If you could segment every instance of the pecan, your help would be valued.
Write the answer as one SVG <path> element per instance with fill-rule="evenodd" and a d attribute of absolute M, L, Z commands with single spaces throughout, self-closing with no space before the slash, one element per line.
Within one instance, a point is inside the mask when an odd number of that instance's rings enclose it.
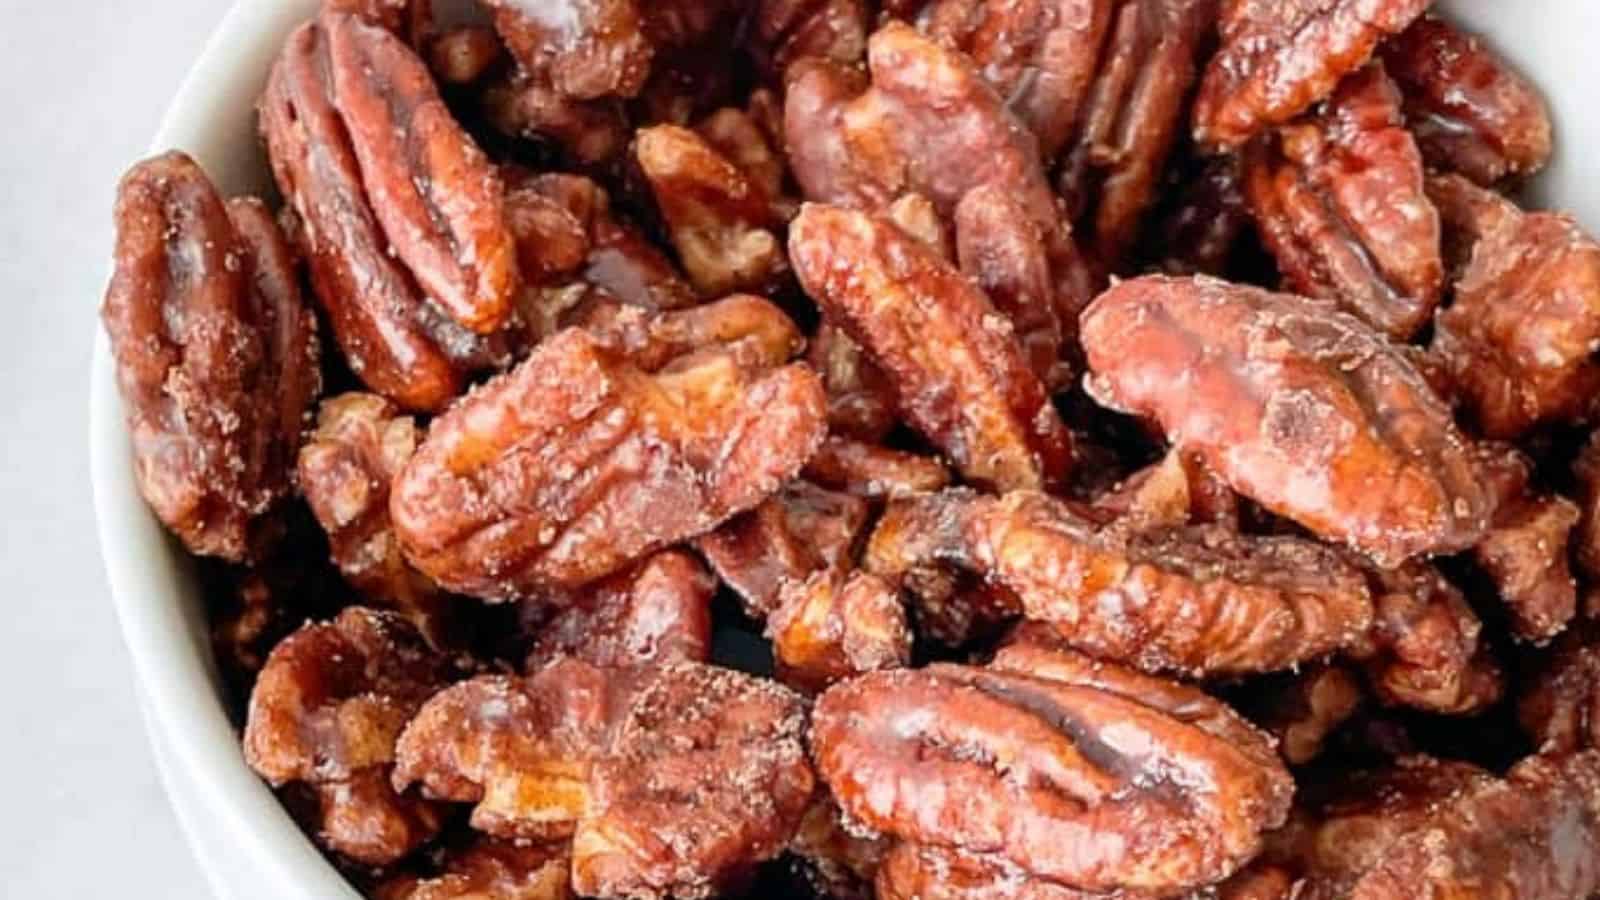
<path fill-rule="evenodd" d="M 1496 703 L 1503 694 L 1503 673 L 1486 646 L 1480 642 L 1482 624 L 1461 592 L 1431 565 L 1414 562 L 1392 571 L 1367 571 L 1374 600 L 1373 627 L 1366 644 L 1351 654 L 1361 660 L 1375 693 L 1385 704 L 1406 706 L 1436 713 L 1457 715 L 1478 712 Z"/>
<path fill-rule="evenodd" d="M 1513 630 L 1519 638 L 1542 644 L 1561 632 L 1577 613 L 1577 586 L 1568 564 L 1569 535 L 1581 519 L 1578 506 L 1562 496 L 1524 494 L 1501 506 L 1485 539 L 1473 548 L 1473 556 L 1490 577 L 1511 614 Z"/>
<path fill-rule="evenodd" d="M 761 297 L 740 294 L 686 309 L 653 313 L 640 306 L 608 302 L 591 303 L 568 320 L 582 327 L 598 342 L 627 357 L 631 363 L 646 372 L 657 372 L 693 352 L 714 348 L 725 351 L 742 367 L 761 368 L 779 365 L 797 356 L 805 341 L 791 319 L 775 305 Z"/>
<path fill-rule="evenodd" d="M 321 9 L 325 13 L 354 15 L 369 23 L 387 29 L 412 47 L 419 48 L 429 43 L 434 31 L 433 0 L 322 0 Z"/>
<path fill-rule="evenodd" d="M 449 27 L 428 43 L 426 56 L 429 70 L 441 84 L 461 86 L 475 84 L 504 62 L 505 49 L 497 34 L 490 26 L 464 24 Z"/>
<path fill-rule="evenodd" d="M 1221 525 L 1237 530 L 1239 526 L 1238 497 L 1194 454 L 1174 449 L 1159 462 L 1138 471 L 1106 493 L 1094 498 L 1092 511 L 1099 517 L 1106 517 L 1123 530 L 1140 531 L 1156 528 L 1206 524 Z"/>
<path fill-rule="evenodd" d="M 1320 302 L 1212 280 L 1147 277 L 1124 282 L 1100 297 L 1084 316 L 1081 334 L 1092 371 L 1087 387 L 1105 405 L 1154 419 L 1175 445 L 1195 453 L 1233 489 L 1326 538 L 1344 542 L 1391 569 L 1416 554 L 1450 552 L 1474 545 L 1486 531 L 1494 500 L 1479 481 L 1479 457 L 1453 423 L 1450 412 L 1400 351 L 1358 321 Z"/>
<path fill-rule="evenodd" d="M 1425 185 L 1428 197 L 1440 215 L 1442 254 L 1446 267 L 1448 283 L 1454 285 L 1465 271 L 1479 242 L 1503 225 L 1520 219 L 1523 213 L 1514 203 L 1499 193 L 1482 187 L 1463 176 L 1451 173 L 1429 174 Z"/>
<path fill-rule="evenodd" d="M 758 65 L 769 77 L 779 81 L 794 62 L 808 56 L 846 65 L 859 62 L 865 56 L 868 31 L 872 23 L 866 0 L 757 0 L 749 7 L 745 29 L 747 45 Z"/>
<path fill-rule="evenodd" d="M 738 594 L 751 617 L 763 619 L 777 610 L 781 592 L 787 583 L 806 580 L 813 572 L 845 565 L 869 515 L 865 500 L 821 488 L 797 480 L 751 511 L 697 540 L 696 544 L 725 583 Z"/>
<path fill-rule="evenodd" d="M 1589 580 L 1600 580 L 1600 434 L 1592 434 L 1578 455 L 1571 468 L 1576 487 L 1575 495 L 1580 511 L 1580 519 L 1573 539 L 1575 560 L 1579 569 Z"/>
<path fill-rule="evenodd" d="M 732 516 L 756 506 L 799 470 L 824 437 L 823 388 L 811 372 L 799 364 L 763 372 L 744 371 L 725 353 L 699 354 L 653 376 L 645 374 L 576 328 L 547 339 L 521 365 L 469 396 L 434 421 L 428 437 L 398 478 L 391 495 L 391 515 L 408 560 L 446 588 L 491 600 L 508 599 L 529 589 L 581 586 L 616 571 L 653 550 L 710 531 Z"/>
<path fill-rule="evenodd" d="M 1193 114 L 1196 136 L 1203 143 L 1234 149 L 1270 126 L 1286 123 L 1331 94 L 1342 78 L 1366 64 L 1383 38 L 1400 33 L 1425 12 L 1430 0 L 1232 0 L 1224 4 L 1220 24 L 1222 46 L 1210 62 L 1201 82 Z"/>
<path fill-rule="evenodd" d="M 1203 673 L 1275 671 L 1357 643 L 1369 626 L 1373 610 L 1364 579 L 1332 550 L 1299 539 L 1243 536 L 1217 525 L 1129 532 L 1101 528 L 1057 498 L 1021 490 L 996 499 L 958 490 L 892 502 L 873 535 L 865 556 L 868 570 L 916 590 L 922 569 L 943 566 L 966 570 L 1014 592 L 1028 618 L 1050 624 L 1073 647 L 1148 670 L 1176 670 Z"/>
<path fill-rule="evenodd" d="M 280 792 L 282 802 L 305 831 L 346 860 L 366 866 L 384 866 L 401 859 L 432 840 L 444 825 L 445 812 L 435 803 L 410 794 L 397 794 L 389 784 L 384 769 L 369 767 L 340 780 L 313 784 L 291 783 Z"/>
<path fill-rule="evenodd" d="M 775 106 L 782 102 L 769 91 L 762 89 L 753 93 L 746 109 L 724 107 L 716 110 L 694 126 L 694 130 L 721 155 L 736 166 L 769 201 L 775 215 L 787 221 L 794 211 L 792 199 L 785 197 L 788 169 L 782 150 L 782 111 Z"/>
<path fill-rule="evenodd" d="M 287 491 L 303 418 L 321 386 L 315 319 L 300 294 L 298 277 L 285 239 L 259 201 L 238 200 L 225 204 L 204 172 L 186 155 L 171 153 L 135 165 L 120 182 L 116 210 L 115 269 L 101 313 L 116 362 L 140 492 L 157 516 L 193 553 L 239 561 L 252 553 L 252 527 Z"/>
<path fill-rule="evenodd" d="M 1468 410 L 1486 437 L 1516 438 L 1538 423 L 1584 421 L 1600 381 L 1600 368 L 1593 359 L 1593 348 L 1600 339 L 1600 245 L 1569 216 L 1547 213 L 1516 214 L 1501 208 L 1502 216 L 1489 215 L 1500 222 L 1479 240 L 1456 286 L 1454 303 L 1439 315 L 1432 351 L 1444 360 Z"/>
<path fill-rule="evenodd" d="M 889 842 L 881 837 L 855 834 L 846 825 L 836 802 L 825 793 L 806 810 L 789 849 L 800 861 L 801 875 L 817 897 L 833 900 L 873 900 L 871 885 L 881 860 L 889 849 Z"/>
<path fill-rule="evenodd" d="M 441 817 L 426 804 L 390 789 L 385 779 L 396 756 L 396 739 L 415 711 L 452 675 L 446 662 L 429 648 L 410 624 L 393 615 L 353 606 L 331 622 L 307 626 L 281 642 L 271 653 L 252 694 L 244 738 L 245 757 L 250 767 L 275 786 L 304 782 L 316 792 L 321 808 L 323 836 L 331 848 L 358 861 L 378 865 L 393 862 L 433 836 Z"/>
<path fill-rule="evenodd" d="M 575 99 L 556 90 L 545 75 L 514 69 L 490 83 L 481 95 L 481 104 L 485 117 L 495 130 L 512 137 L 550 142 L 559 148 L 570 161 L 579 166 L 597 167 L 616 159 L 626 148 L 629 137 L 628 123 L 622 109 L 615 103 L 599 100 L 588 101 Z"/>
<path fill-rule="evenodd" d="M 901 840 L 1000 858 L 1038 879 L 1086 891 L 1143 890 L 1174 893 L 1224 878 L 1260 849 L 1262 832 L 1283 822 L 1293 785 L 1266 738 L 1221 704 L 1195 690 L 1062 651 L 1028 651 L 997 660 L 995 669 L 939 664 L 921 670 L 871 673 L 837 685 L 822 696 L 813 715 L 812 745 L 820 772 L 848 817 Z"/>
<path fill-rule="evenodd" d="M 545 75 L 558 93 L 583 101 L 608 96 L 635 96 L 643 86 L 656 51 L 645 30 L 645 14 L 635 0 L 485 0 L 498 31 L 523 69 Z"/>
<path fill-rule="evenodd" d="M 893 427 L 897 418 L 898 402 L 894 386 L 888 375 L 867 356 L 866 352 L 839 327 L 824 319 L 809 345 L 807 360 L 822 378 L 827 390 L 829 427 L 836 433 L 866 441 L 876 441 L 884 437 Z"/>
<path fill-rule="evenodd" d="M 836 568 L 815 572 L 802 581 L 789 581 L 781 589 L 774 613 L 768 618 L 767 632 L 772 642 L 776 667 L 785 683 L 819 691 L 832 683 L 862 672 L 905 667 L 910 661 L 912 635 L 896 591 L 880 578 L 863 572 L 846 573 Z"/>
<path fill-rule="evenodd" d="M 259 113 L 277 183 L 300 223 L 300 239 L 310 264 L 312 283 L 352 370 L 371 388 L 411 410 L 436 410 L 458 394 L 468 372 L 499 362 L 495 341 L 468 332 L 422 297 L 413 274 L 389 253 L 390 242 L 373 208 L 373 185 L 365 184 L 346 118 L 335 102 L 329 37 L 317 23 L 308 23 L 291 34 L 273 70 Z M 443 125 L 436 125 L 440 150 L 448 149 L 454 161 L 482 160 L 462 135 L 447 139 Z M 432 179 L 434 161 L 419 160 L 415 175 Z M 421 63 L 410 58 L 399 65 L 402 72 Z M 340 28 L 368 28 L 350 19 Z M 453 183 L 447 172 L 439 174 L 444 185 Z M 465 196 L 481 197 L 480 188 L 472 188 Z M 485 164 L 479 172 L 494 181 Z"/>
<path fill-rule="evenodd" d="M 1339 665 L 1317 665 L 1303 671 L 1273 676 L 1258 688 L 1243 707 L 1253 720 L 1276 739 L 1279 752 L 1290 765 L 1303 765 L 1321 756 L 1328 735 L 1357 713 L 1365 698 L 1359 678 Z"/>
<path fill-rule="evenodd" d="M 1552 129 L 1545 101 L 1536 88 L 1478 37 L 1431 15 L 1422 18 L 1380 48 L 1383 60 L 1405 95 L 1406 116 L 1431 167 L 1461 173 L 1485 187 L 1535 174 L 1546 165 L 1552 151 Z"/>
<path fill-rule="evenodd" d="M 573 900 L 570 882 L 570 850 L 566 845 L 519 842 L 479 837 L 463 848 L 450 850 L 445 856 L 441 874 L 423 880 L 413 875 L 396 877 L 378 885 L 373 894 L 375 900 Z"/>
<path fill-rule="evenodd" d="M 894 380 L 904 417 L 941 448 L 969 480 L 1008 489 L 1058 484 L 1071 462 L 1071 440 L 1041 383 L 1028 366 L 1010 323 L 955 269 L 886 220 L 834 207 L 809 204 L 790 227 L 790 255 L 802 285 L 833 319 L 865 347 Z"/>
<path fill-rule="evenodd" d="M 1592 626 L 1581 626 L 1564 635 L 1554 650 L 1525 688 L 1519 700 L 1518 712 L 1521 725 L 1541 753 L 1560 754 L 1600 748 L 1600 708 L 1595 707 L 1600 698 L 1600 643 Z"/>
<path fill-rule="evenodd" d="M 654 555 L 630 571 L 602 581 L 566 601 L 538 633 L 523 668 L 535 672 L 562 656 L 570 656 L 599 667 L 623 667 L 673 661 L 706 661 L 712 644 L 710 603 L 716 582 L 699 562 L 682 551 L 667 551 Z"/>
<path fill-rule="evenodd" d="M 939 490 L 949 485 L 949 471 L 936 459 L 837 436 L 829 436 L 802 472 L 807 479 L 823 487 L 874 500 Z"/>
<path fill-rule="evenodd" d="M 1245 156 L 1244 192 L 1263 239 L 1276 258 L 1286 286 L 1294 292 L 1331 299 L 1396 340 L 1407 340 L 1427 322 L 1440 297 L 1444 277 L 1438 216 L 1425 193 L 1422 157 L 1401 116 L 1399 93 L 1380 65 L 1373 64 L 1346 78 L 1319 111 L 1255 142 Z"/>

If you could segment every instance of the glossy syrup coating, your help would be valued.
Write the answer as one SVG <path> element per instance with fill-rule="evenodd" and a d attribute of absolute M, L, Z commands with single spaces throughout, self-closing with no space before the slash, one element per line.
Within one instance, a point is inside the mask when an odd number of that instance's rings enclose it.
<path fill-rule="evenodd" d="M 263 514 L 287 494 L 304 415 L 321 387 L 315 320 L 300 291 L 292 255 L 281 232 L 258 200 L 224 202 L 200 166 L 183 154 L 171 153 L 139 163 L 122 178 L 117 191 L 114 272 L 100 313 L 110 339 L 129 428 L 137 487 L 158 518 L 194 553 L 237 561 L 256 553 L 252 533 Z"/>
<path fill-rule="evenodd" d="M 1236 491 L 1330 540 L 1346 543 L 1389 569 L 1418 554 L 1456 551 L 1472 546 L 1486 533 L 1495 500 L 1480 479 L 1480 455 L 1453 422 L 1450 411 L 1402 353 L 1361 322 L 1325 303 L 1204 278 L 1145 277 L 1124 282 L 1100 297 L 1084 316 L 1082 336 L 1092 371 L 1087 387 L 1103 404 L 1154 420 L 1173 444 L 1196 453 Z"/>
<path fill-rule="evenodd" d="M 700 355 L 655 375 L 645 374 L 576 328 L 547 339 L 517 369 L 486 384 L 433 422 L 428 437 L 394 485 L 390 511 L 408 560 L 448 589 L 499 601 L 530 589 L 579 587 L 619 570 L 650 551 L 701 534 L 763 501 L 798 471 L 823 438 L 824 397 L 815 375 L 799 364 L 755 373 L 739 367 L 725 352 Z"/>
<path fill-rule="evenodd" d="M 524 664 L 524 671 L 535 672 L 566 655 L 596 666 L 613 668 L 679 661 L 704 662 L 709 657 L 712 631 L 710 604 L 717 582 L 699 561 L 683 551 L 667 550 L 650 557 L 633 569 L 576 592 L 576 596 L 564 601 L 556 613 L 540 628 Z"/>

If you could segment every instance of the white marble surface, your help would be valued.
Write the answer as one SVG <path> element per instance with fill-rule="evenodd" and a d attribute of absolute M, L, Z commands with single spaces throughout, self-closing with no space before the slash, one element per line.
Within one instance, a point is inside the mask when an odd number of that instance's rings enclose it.
<path fill-rule="evenodd" d="M 0 570 L 5 580 L 4 650 L 0 652 L 0 768 L 6 814 L 0 817 L 0 895 L 33 898 L 148 897 L 211 897 L 160 785 L 103 577 L 93 531 L 85 447 L 87 362 L 110 241 L 110 204 L 116 177 L 145 148 L 168 98 L 226 6 L 228 0 L 166 0 L 151 4 L 54 0 L 48 3 L 5 2 L 0 67 L 0 293 L 8 319 L 0 329 L 0 420 L 6 458 L 0 468 Z"/>

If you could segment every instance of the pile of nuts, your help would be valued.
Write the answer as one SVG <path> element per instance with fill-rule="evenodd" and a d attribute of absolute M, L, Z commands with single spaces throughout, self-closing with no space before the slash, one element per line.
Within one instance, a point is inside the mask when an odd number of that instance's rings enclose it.
<path fill-rule="evenodd" d="M 1600 892 L 1600 431 L 1600 245 L 1569 216 L 1520 209 L 1509 193 L 1549 159 L 1552 129 L 1541 95 L 1482 40 L 1404 0 L 486 0 L 478 22 L 442 23 L 425 0 L 331 0 L 286 40 L 258 106 L 281 206 L 221 195 L 195 161 L 177 151 L 135 165 L 119 186 L 114 277 L 104 304 L 141 492 L 206 578 L 220 665 L 240 702 L 245 758 L 357 887 L 384 900 L 779 896 L 908 900 L 1585 898 Z"/>

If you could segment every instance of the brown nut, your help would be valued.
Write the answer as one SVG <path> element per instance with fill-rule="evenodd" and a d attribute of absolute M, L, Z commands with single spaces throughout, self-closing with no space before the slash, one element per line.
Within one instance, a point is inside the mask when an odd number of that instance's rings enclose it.
<path fill-rule="evenodd" d="M 1326 538 L 1346 543 L 1390 569 L 1416 554 L 1450 552 L 1473 546 L 1486 532 L 1494 501 L 1480 480 L 1478 454 L 1452 422 L 1451 414 L 1402 353 L 1357 320 L 1324 303 L 1203 278 L 1148 277 L 1126 281 L 1100 297 L 1084 316 L 1082 335 L 1092 374 L 1086 385 L 1102 404 L 1154 419 L 1173 444 L 1195 453 L 1233 489 Z"/>
<path fill-rule="evenodd" d="M 340 780 L 312 784 L 292 783 L 279 792 L 283 803 L 305 832 L 349 862 L 376 867 L 392 864 L 432 841 L 445 822 L 445 812 L 435 803 L 411 794 L 397 794 L 389 784 L 386 769 L 369 767 Z"/>
<path fill-rule="evenodd" d="M 959 489 L 891 503 L 867 547 L 867 570 L 915 589 L 918 569 L 941 566 L 962 569 L 1014 592 L 1028 618 L 1050 624 L 1070 646 L 1143 669 L 1211 673 L 1276 671 L 1358 643 L 1371 623 L 1372 605 L 1362 576 L 1331 550 L 1300 539 L 1242 536 L 1222 526 L 1199 526 L 1128 533 L 1116 528 L 1102 528 L 1061 500 L 1033 492 L 1015 492 L 997 499 Z"/>
<path fill-rule="evenodd" d="M 532 73 L 516 68 L 491 81 L 481 94 L 480 101 L 485 118 L 495 130 L 512 137 L 553 143 L 572 164 L 585 167 L 601 167 L 617 159 L 626 149 L 630 133 L 625 113 L 617 103 L 600 100 L 580 100 L 562 93 L 553 86 L 546 73 Z"/>
<path fill-rule="evenodd" d="M 890 847 L 890 841 L 879 836 L 854 834 L 845 824 L 842 813 L 833 799 L 824 792 L 805 812 L 789 850 L 799 861 L 800 875 L 817 897 L 832 900 L 873 900 L 872 883 L 881 860 Z"/>
<path fill-rule="evenodd" d="M 1592 627 L 1580 626 L 1565 634 L 1523 690 L 1518 707 L 1519 720 L 1525 732 L 1542 754 L 1561 754 L 1600 748 L 1600 709 L 1595 705 L 1600 699 L 1600 644 Z"/>
<path fill-rule="evenodd" d="M 1283 822 L 1293 785 L 1266 738 L 1222 705 L 1196 690 L 1060 651 L 1027 651 L 987 669 L 939 664 L 921 670 L 872 673 L 837 685 L 820 698 L 813 716 L 812 745 L 820 772 L 849 818 L 905 841 L 999 857 L 1035 878 L 1086 891 L 1142 890 L 1175 893 L 1224 878 L 1260 849 L 1262 832 Z"/>
<path fill-rule="evenodd" d="M 322 0 L 321 9 L 324 13 L 352 15 L 372 24 L 387 29 L 409 45 L 418 49 L 429 43 L 434 31 L 433 3 L 429 0 Z"/>
<path fill-rule="evenodd" d="M 1405 94 L 1406 116 L 1431 167 L 1461 173 L 1485 187 L 1528 176 L 1542 169 L 1552 153 L 1552 129 L 1546 104 L 1538 89 L 1478 37 L 1429 14 L 1380 47 L 1381 58 Z"/>
<path fill-rule="evenodd" d="M 645 14 L 635 0 L 486 0 L 496 27 L 520 65 L 528 71 L 545 74 L 558 92 L 582 101 L 607 96 L 635 96 L 643 86 L 656 51 L 645 30 Z"/>
<path fill-rule="evenodd" d="M 808 578 L 785 583 L 767 625 L 767 634 L 772 641 L 775 666 L 785 683 L 816 692 L 849 676 L 865 672 L 909 666 L 913 636 L 896 589 L 878 577 L 859 571 L 848 573 L 836 568 L 814 572 Z"/>
<path fill-rule="evenodd" d="M 711 642 L 710 602 L 717 583 L 698 561 L 682 551 L 665 551 L 652 556 L 632 570 L 602 581 L 566 601 L 538 633 L 525 663 L 525 671 L 536 672 L 565 655 L 606 669 L 675 661 L 703 662 L 709 657 Z"/>
<path fill-rule="evenodd" d="M 252 554 L 253 524 L 289 491 L 293 459 L 306 410 L 321 388 L 315 319 L 300 294 L 298 275 L 283 235 L 258 201 L 241 199 L 225 204 L 204 172 L 186 155 L 170 153 L 136 165 L 120 182 L 116 210 L 115 269 L 101 313 L 116 362 L 140 492 L 157 516 L 193 553 L 239 561 Z"/>
<path fill-rule="evenodd" d="M 611 301 L 590 302 L 567 318 L 565 322 L 583 327 L 596 341 L 614 350 L 645 372 L 659 372 L 674 362 L 697 352 L 715 348 L 728 353 L 739 366 L 747 368 L 776 367 L 794 358 L 803 349 L 805 341 L 792 320 L 772 302 L 753 295 L 736 294 L 719 300 L 680 310 L 650 312 L 643 307 Z"/>
<path fill-rule="evenodd" d="M 1446 715 L 1463 715 L 1478 712 L 1501 700 L 1504 690 L 1504 673 L 1481 639 L 1482 623 L 1461 592 L 1430 564 L 1413 562 L 1392 571 L 1367 570 L 1374 601 L 1373 627 L 1367 645 L 1351 653 L 1360 660 L 1380 701 Z"/>
<path fill-rule="evenodd" d="M 780 82 L 791 64 L 802 58 L 815 57 L 846 65 L 858 62 L 864 57 L 871 21 L 868 5 L 864 0 L 757 0 L 750 5 L 745 26 L 747 44 L 757 63 L 769 77 Z"/>
<path fill-rule="evenodd" d="M 794 481 L 754 509 L 696 540 L 696 545 L 722 579 L 739 596 L 749 616 L 762 620 L 777 610 L 781 593 L 787 583 L 804 581 L 816 571 L 844 567 L 865 526 L 869 511 L 865 500 L 817 487 L 804 481 Z"/>
<path fill-rule="evenodd" d="M 824 320 L 809 344 L 806 361 L 818 372 L 826 387 L 828 396 L 828 422 L 832 432 L 865 441 L 879 441 L 893 429 L 898 413 L 898 399 L 888 374 L 873 362 L 862 347 L 848 336 L 842 328 Z"/>
<path fill-rule="evenodd" d="M 1575 489 L 1574 496 L 1580 508 L 1580 519 L 1573 537 L 1574 551 L 1573 556 L 1580 572 L 1589 579 L 1600 580 L 1600 435 L 1591 435 L 1571 466 Z"/>
<path fill-rule="evenodd" d="M 1094 498 L 1091 510 L 1097 518 L 1105 517 L 1123 531 L 1132 532 L 1189 525 L 1221 525 L 1238 531 L 1240 515 L 1238 496 L 1194 454 L 1173 449 L 1159 462 L 1136 472 L 1108 492 Z"/>
<path fill-rule="evenodd" d="M 786 196 L 788 185 L 788 168 L 782 145 L 782 121 L 781 98 L 766 89 L 758 89 L 752 93 L 745 109 L 730 107 L 719 108 L 694 125 L 695 132 L 720 154 L 738 168 L 769 200 L 773 215 L 787 221 L 797 209 L 794 199 Z"/>
<path fill-rule="evenodd" d="M 819 486 L 871 500 L 885 499 L 939 490 L 949 485 L 950 473 L 938 459 L 831 435 L 807 464 L 802 475 Z"/>
<path fill-rule="evenodd" d="M 1146 891 L 1118 890 L 1111 893 L 1089 892 L 1030 876 L 1027 872 L 1003 859 L 992 856 L 912 843 L 900 843 L 886 854 L 876 872 L 875 884 L 876 900 L 1097 900 L 1151 900 L 1158 895 Z M 1185 900 L 1209 897 L 1208 888 L 1184 895 Z"/>
<path fill-rule="evenodd" d="M 1514 203 L 1503 195 L 1478 185 L 1462 175 L 1448 173 L 1428 175 L 1426 182 L 1427 195 L 1440 215 L 1443 258 L 1446 266 L 1448 283 L 1454 285 L 1465 271 L 1479 242 L 1503 225 L 1520 219 L 1522 212 Z"/>
<path fill-rule="evenodd" d="M 616 571 L 653 550 L 701 534 L 761 502 L 800 469 L 824 437 L 823 387 L 806 367 L 795 365 L 764 372 L 742 370 L 725 352 L 699 355 L 652 376 L 641 372 L 576 328 L 544 341 L 518 368 L 484 386 L 433 422 L 428 438 L 395 482 L 390 513 L 408 560 L 448 589 L 493 600 L 509 599 L 530 590 L 581 586 Z"/>
<path fill-rule="evenodd" d="M 1395 340 L 1407 341 L 1428 321 L 1441 296 L 1444 278 L 1439 218 L 1425 192 L 1422 157 L 1401 115 L 1399 92 L 1378 63 L 1348 76 L 1317 112 L 1257 141 L 1245 154 L 1244 191 L 1264 243 L 1275 256 L 1288 291 L 1330 299 Z"/>
<path fill-rule="evenodd" d="M 1036 375 L 1030 370 L 1011 325 L 967 279 L 922 244 L 885 220 L 836 207 L 808 205 L 790 227 L 790 255 L 801 284 L 831 318 L 859 341 L 894 380 L 904 417 L 943 450 L 969 480 L 1006 489 L 1058 485 L 1071 461 L 1071 439 Z"/>
<path fill-rule="evenodd" d="M 1271 126 L 1286 123 L 1331 94 L 1342 78 L 1366 64 L 1383 38 L 1400 33 L 1427 10 L 1430 0 L 1232 0 L 1224 4 L 1220 24 L 1222 46 L 1211 60 L 1200 85 L 1193 114 L 1196 137 L 1201 143 L 1229 149 L 1241 146 L 1253 136 Z"/>
<path fill-rule="evenodd" d="M 543 844 L 478 837 L 465 847 L 448 851 L 443 862 L 443 872 L 433 877 L 400 876 L 378 884 L 373 893 L 374 900 L 573 900 L 570 882 L 570 848 L 562 843 Z"/>
<path fill-rule="evenodd" d="M 1580 520 L 1580 509 L 1572 501 L 1557 495 L 1524 495 L 1500 507 L 1488 535 L 1472 549 L 1474 557 L 1494 582 L 1502 602 L 1510 612 L 1515 635 L 1530 642 L 1544 643 L 1563 631 L 1577 614 L 1577 585 L 1568 565 L 1569 535 Z"/>
<path fill-rule="evenodd" d="M 1289 765 L 1304 765 L 1319 757 L 1330 734 L 1355 715 L 1365 701 L 1365 694 L 1358 676 L 1338 665 L 1315 665 L 1303 671 L 1272 676 L 1241 706 L 1248 716 L 1276 739 L 1278 751 Z"/>

